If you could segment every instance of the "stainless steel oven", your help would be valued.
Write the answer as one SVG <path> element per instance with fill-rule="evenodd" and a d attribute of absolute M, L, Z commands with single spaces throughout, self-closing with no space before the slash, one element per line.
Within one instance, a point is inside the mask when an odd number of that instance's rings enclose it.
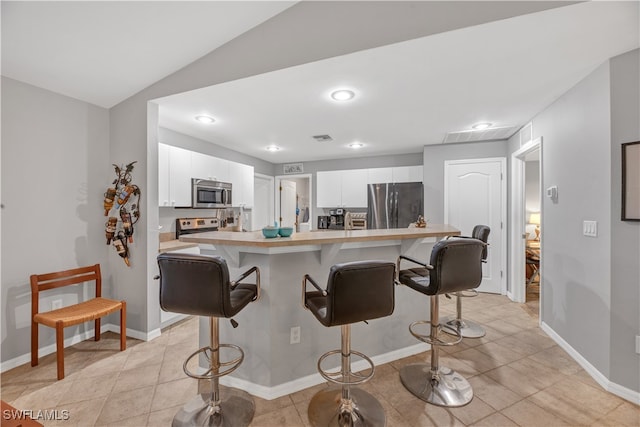
<path fill-rule="evenodd" d="M 192 208 L 227 208 L 232 206 L 232 184 L 230 183 L 193 178 L 192 179 Z"/>
<path fill-rule="evenodd" d="M 182 235 L 190 234 L 213 231 L 218 231 L 220 223 L 218 217 L 211 217 L 207 218 L 176 218 L 176 240 Z"/>

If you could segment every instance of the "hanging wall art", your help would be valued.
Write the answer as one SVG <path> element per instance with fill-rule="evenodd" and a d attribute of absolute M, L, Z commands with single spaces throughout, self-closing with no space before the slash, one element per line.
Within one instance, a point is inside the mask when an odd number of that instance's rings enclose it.
<path fill-rule="evenodd" d="M 133 168 L 136 161 L 128 164 L 124 168 L 114 164 L 116 179 L 112 182 L 112 186 L 108 188 L 104 195 L 104 215 L 109 217 L 105 225 L 105 235 L 108 245 L 112 244 L 120 257 L 122 257 L 127 266 L 130 266 L 129 244 L 133 242 L 134 226 L 140 218 L 140 202 L 141 192 L 138 186 L 131 182 Z"/>

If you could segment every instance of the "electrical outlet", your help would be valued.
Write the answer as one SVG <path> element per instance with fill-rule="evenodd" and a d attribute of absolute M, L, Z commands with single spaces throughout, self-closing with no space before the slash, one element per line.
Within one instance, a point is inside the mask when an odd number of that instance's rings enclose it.
<path fill-rule="evenodd" d="M 299 326 L 295 326 L 297 327 L 292 327 L 290 331 L 290 344 L 295 344 L 300 343 L 300 338 L 301 330 Z"/>
<path fill-rule="evenodd" d="M 56 299 L 58 300 L 53 300 L 51 303 L 51 309 L 54 310 L 62 308 L 62 300 L 60 299 Z"/>
<path fill-rule="evenodd" d="M 635 349 L 637 354 L 640 354 L 640 336 L 636 336 L 635 343 Z"/>

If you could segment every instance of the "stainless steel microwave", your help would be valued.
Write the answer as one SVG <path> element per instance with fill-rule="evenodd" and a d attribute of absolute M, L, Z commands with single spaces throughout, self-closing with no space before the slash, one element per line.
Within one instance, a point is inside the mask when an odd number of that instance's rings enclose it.
<path fill-rule="evenodd" d="M 192 179 L 192 208 L 227 208 L 232 206 L 232 184 L 230 183 L 193 178 Z"/>

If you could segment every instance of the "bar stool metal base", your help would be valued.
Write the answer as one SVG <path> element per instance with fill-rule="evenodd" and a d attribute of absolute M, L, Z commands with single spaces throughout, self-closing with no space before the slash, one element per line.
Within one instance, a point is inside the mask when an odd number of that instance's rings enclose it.
<path fill-rule="evenodd" d="M 242 427 L 248 426 L 252 421 L 255 411 L 255 406 L 252 397 L 247 393 L 241 390 L 228 388 L 221 398 L 219 411 L 215 411 L 213 407 L 209 405 L 211 394 L 209 393 L 200 394 L 185 404 L 175 416 L 172 423 L 172 427 L 200 426 L 223 427 L 233 426 Z"/>
<path fill-rule="evenodd" d="M 308 417 L 312 426 L 351 427 L 384 427 L 386 424 L 386 418 L 384 410 L 379 401 L 370 394 L 365 391 L 358 388 L 350 388 L 352 403 L 350 410 L 340 413 L 341 406 L 342 388 L 338 387 L 334 387 L 317 393 L 310 402 L 308 410 Z"/>
<path fill-rule="evenodd" d="M 459 319 L 454 316 L 448 316 L 443 319 L 443 323 L 455 330 L 458 330 L 463 338 L 480 338 L 486 335 L 486 331 L 482 326 L 475 322 L 469 320 Z M 450 330 L 443 328 L 442 331 L 451 334 Z"/>
<path fill-rule="evenodd" d="M 447 367 L 439 367 L 436 380 L 434 379 L 429 365 L 425 364 L 408 365 L 400 369 L 400 375 L 401 381 L 407 390 L 422 400 L 435 405 L 447 407 L 459 407 L 470 403 L 473 397 L 473 391 L 471 386 L 467 380 L 455 371 Z"/>

